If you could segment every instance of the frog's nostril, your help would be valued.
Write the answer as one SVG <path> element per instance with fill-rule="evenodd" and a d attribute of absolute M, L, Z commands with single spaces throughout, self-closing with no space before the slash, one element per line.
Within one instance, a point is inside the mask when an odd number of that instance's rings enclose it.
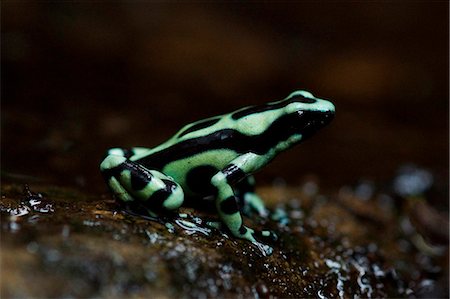
<path fill-rule="evenodd" d="M 335 114 L 335 108 L 334 104 L 328 101 L 325 101 L 325 103 L 322 107 L 323 109 L 322 111 L 328 115 L 329 114 L 331 114 L 331 116 Z"/>
<path fill-rule="evenodd" d="M 329 111 L 331 112 L 327 112 L 325 116 L 325 118 L 327 121 L 331 121 L 333 119 L 335 115 L 334 111 Z"/>

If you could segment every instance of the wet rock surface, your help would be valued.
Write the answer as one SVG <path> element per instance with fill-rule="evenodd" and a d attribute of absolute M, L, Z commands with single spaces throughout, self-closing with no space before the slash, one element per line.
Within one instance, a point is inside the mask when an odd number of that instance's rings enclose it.
<path fill-rule="evenodd" d="M 2 270 L 2 298 L 38 297 L 108 297 L 113 298 L 166 297 L 234 297 L 239 296 L 260 298 L 279 297 L 306 297 L 329 298 L 364 297 L 445 297 L 448 291 L 448 218 L 428 205 L 426 196 L 412 198 L 399 196 L 392 192 L 375 188 L 373 183 L 365 182 L 333 192 L 322 192 L 312 180 L 301 185 L 290 187 L 277 185 L 262 187 L 258 190 L 272 211 L 271 219 L 246 218 L 250 227 L 273 229 L 280 239 L 272 243 L 274 253 L 266 257 L 249 242 L 231 237 L 226 232 L 205 227 L 202 220 L 214 218 L 214 214 L 190 208 L 181 208 L 179 212 L 188 216 L 170 218 L 168 224 L 129 214 L 108 195 L 89 195 L 76 190 L 33 183 L 29 187 L 22 184 L 3 183 L 0 206 L 2 240 L 1 244 Z M 182 225 L 197 222 L 197 226 Z M 441 223 L 439 228 L 432 223 Z"/>

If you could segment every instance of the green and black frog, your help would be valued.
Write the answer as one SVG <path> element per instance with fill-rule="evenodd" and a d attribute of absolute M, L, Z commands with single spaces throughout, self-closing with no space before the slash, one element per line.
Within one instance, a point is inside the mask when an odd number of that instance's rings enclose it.
<path fill-rule="evenodd" d="M 330 122 L 335 114 L 335 107 L 331 102 L 317 98 L 307 91 L 295 91 L 282 100 L 260 105 L 245 107 L 230 113 L 204 119 L 187 125 L 165 142 L 153 148 L 134 147 L 126 149 L 120 148 L 113 148 L 108 151 L 106 157 L 101 163 L 100 168 L 107 185 L 117 199 L 126 202 L 136 202 L 145 207 L 150 215 L 156 215 L 163 210 L 174 210 L 182 205 L 185 197 L 202 198 L 215 196 L 215 206 L 221 221 L 234 236 L 258 244 L 260 239 L 273 236 L 270 231 L 255 232 L 255 230 L 244 225 L 239 207 L 241 203 L 263 217 L 268 213 L 260 197 L 254 193 L 254 179 L 251 175 L 266 165 L 281 152 L 303 141 Z"/>

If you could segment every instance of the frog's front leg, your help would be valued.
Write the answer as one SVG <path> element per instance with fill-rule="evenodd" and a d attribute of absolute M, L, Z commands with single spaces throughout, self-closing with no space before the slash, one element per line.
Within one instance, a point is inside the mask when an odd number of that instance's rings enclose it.
<path fill-rule="evenodd" d="M 245 215 L 250 216 L 251 214 L 256 212 L 259 216 L 264 218 L 268 216 L 268 211 L 265 206 L 262 200 L 255 192 L 255 180 L 253 176 L 249 175 L 240 181 L 234 186 L 235 194 L 240 200 L 242 206 L 242 210 Z"/>
<path fill-rule="evenodd" d="M 212 177 L 211 183 L 217 190 L 216 207 L 223 222 L 232 233 L 235 236 L 255 243 L 259 243 L 255 238 L 255 231 L 252 229 L 245 226 L 238 206 L 238 199 L 233 190 L 232 186 L 259 168 L 266 162 L 263 156 L 260 156 L 253 153 L 248 153 L 238 157 L 229 163 L 227 166 Z M 269 231 L 263 231 L 259 234 L 264 237 L 270 237 L 275 238 L 273 233 Z"/>
<path fill-rule="evenodd" d="M 174 181 L 171 178 L 160 172 L 155 170 L 150 170 L 138 163 L 130 161 L 123 155 L 109 154 L 101 163 L 100 168 L 104 178 L 109 188 L 118 199 L 126 202 L 137 201 L 137 203 L 142 205 L 149 210 L 149 213 L 153 216 L 155 211 L 166 210 L 172 210 L 180 207 L 184 199 L 184 194 L 182 188 Z"/>

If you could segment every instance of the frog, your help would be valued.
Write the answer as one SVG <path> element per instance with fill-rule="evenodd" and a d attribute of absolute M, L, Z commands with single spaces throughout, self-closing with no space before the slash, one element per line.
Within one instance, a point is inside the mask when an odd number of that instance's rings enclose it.
<path fill-rule="evenodd" d="M 254 213 L 262 217 L 267 217 L 268 211 L 261 197 L 256 194 L 255 187 L 254 173 L 270 163 L 278 154 L 307 139 L 320 129 L 329 124 L 335 115 L 335 107 L 332 102 L 316 97 L 306 90 L 298 90 L 291 93 L 284 99 L 263 104 L 248 106 L 229 113 L 211 117 L 188 124 L 166 141 L 152 148 L 140 147 L 123 148 L 115 147 L 108 150 L 100 165 L 100 170 L 110 191 L 121 202 L 139 204 L 151 215 L 156 217 L 161 213 L 177 211 L 187 197 L 197 200 L 213 199 L 213 205 L 223 226 L 236 238 L 247 240 L 255 244 L 262 244 L 264 239 L 276 239 L 276 234 L 269 230 L 256 230 L 245 225 L 242 216 L 243 211 Z"/>

